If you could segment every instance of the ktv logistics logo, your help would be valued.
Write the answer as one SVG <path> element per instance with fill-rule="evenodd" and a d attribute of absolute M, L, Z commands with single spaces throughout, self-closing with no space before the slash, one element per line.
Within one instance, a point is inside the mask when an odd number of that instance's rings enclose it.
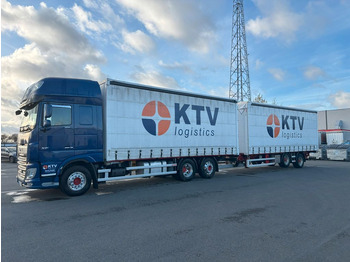
<path fill-rule="evenodd" d="M 174 136 L 183 136 L 184 138 L 195 137 L 215 137 L 215 128 L 219 113 L 219 107 L 212 108 L 208 106 L 200 105 L 174 103 L 173 111 L 173 116 L 170 115 L 169 109 L 166 105 L 159 101 L 150 101 L 144 107 L 142 113 L 142 122 L 145 129 L 148 133 L 154 136 L 161 136 L 168 132 L 168 131 L 173 120 L 173 132 Z"/>
<path fill-rule="evenodd" d="M 273 138 L 277 138 L 280 134 L 280 137 L 287 139 L 302 138 L 303 136 L 304 121 L 304 117 L 297 116 L 293 115 L 282 115 L 281 117 L 282 121 L 280 123 L 280 119 L 274 114 L 270 114 L 268 118 L 266 123 L 267 127 L 267 131 L 270 137 Z"/>
<path fill-rule="evenodd" d="M 154 136 L 160 136 L 166 133 L 168 130 L 170 126 L 171 121 L 170 120 L 170 113 L 168 109 L 162 102 L 158 101 L 152 101 L 148 103 L 147 103 L 143 109 L 142 114 L 142 122 L 144 127 L 147 131 L 149 133 Z"/>
<path fill-rule="evenodd" d="M 280 122 L 277 116 L 273 114 L 272 114 L 268 117 L 267 122 L 267 131 L 270 136 L 270 137 L 275 138 L 279 135 L 280 131 Z"/>

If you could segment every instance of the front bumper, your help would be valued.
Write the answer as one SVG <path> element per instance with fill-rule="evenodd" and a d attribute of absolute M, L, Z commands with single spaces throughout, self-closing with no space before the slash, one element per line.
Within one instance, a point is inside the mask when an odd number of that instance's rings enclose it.
<path fill-rule="evenodd" d="M 20 186 L 28 188 L 36 189 L 57 188 L 59 185 L 58 179 L 56 176 L 50 177 L 41 177 L 40 170 L 40 165 L 37 163 L 31 163 L 24 165 L 18 164 L 17 182 Z M 36 173 L 35 174 L 32 178 L 27 178 L 28 174 L 27 170 L 35 168 L 36 169 Z"/>

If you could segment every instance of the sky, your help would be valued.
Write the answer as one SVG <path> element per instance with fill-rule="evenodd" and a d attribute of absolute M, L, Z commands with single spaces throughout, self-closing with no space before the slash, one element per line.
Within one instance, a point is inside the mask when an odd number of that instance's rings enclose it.
<path fill-rule="evenodd" d="M 14 114 L 27 87 L 45 77 L 61 77 L 80 78 L 102 81 L 107 78 L 223 97 L 229 96 L 232 13 L 232 0 L 109 0 L 82 1 L 62 0 L 39 1 L 15 0 L 9 1 L 1 0 L 1 133 L 18 133 L 21 119 Z M 279 105 L 316 110 L 327 110 L 350 107 L 350 0 L 312 0 L 306 1 L 278 0 L 244 0 L 245 25 L 248 51 L 250 82 L 252 98 L 260 94 L 270 103 L 274 102 Z"/>

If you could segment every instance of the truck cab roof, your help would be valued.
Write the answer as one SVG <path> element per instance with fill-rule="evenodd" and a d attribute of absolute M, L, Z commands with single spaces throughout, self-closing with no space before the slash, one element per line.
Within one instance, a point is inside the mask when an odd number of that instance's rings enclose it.
<path fill-rule="evenodd" d="M 44 101 L 65 101 L 89 104 L 102 105 L 102 99 L 101 90 L 98 82 L 89 80 L 82 79 L 60 78 L 44 78 L 39 81 L 28 87 L 22 99 L 20 106 L 21 109 L 26 109 L 31 107 L 39 102 Z"/>

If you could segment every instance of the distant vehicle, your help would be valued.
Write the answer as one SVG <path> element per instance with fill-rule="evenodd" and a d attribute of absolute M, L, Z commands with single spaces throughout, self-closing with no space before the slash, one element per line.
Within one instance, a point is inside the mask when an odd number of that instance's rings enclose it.
<path fill-rule="evenodd" d="M 1 150 L 1 159 L 7 160 L 12 163 L 15 163 L 17 160 L 17 155 L 16 148 L 12 147 L 2 147 Z"/>

